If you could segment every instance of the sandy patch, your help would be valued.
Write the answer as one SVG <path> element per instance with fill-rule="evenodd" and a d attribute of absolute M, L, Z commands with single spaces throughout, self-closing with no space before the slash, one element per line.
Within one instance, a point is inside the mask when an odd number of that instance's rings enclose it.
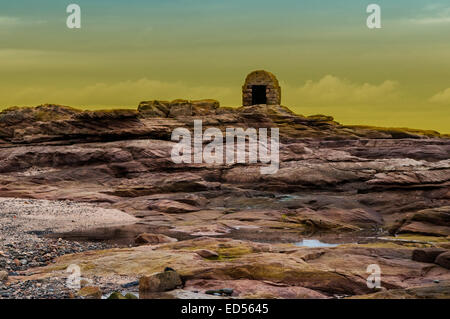
<path fill-rule="evenodd" d="M 136 223 L 138 219 L 122 211 L 115 209 L 107 209 L 96 206 L 92 204 L 67 201 L 55 201 L 28 199 L 6 198 L 0 198 L 0 224 L 12 226 L 18 230 L 26 232 L 35 231 L 58 232 L 67 232 L 75 230 L 82 230 L 92 228 L 125 225 Z"/>

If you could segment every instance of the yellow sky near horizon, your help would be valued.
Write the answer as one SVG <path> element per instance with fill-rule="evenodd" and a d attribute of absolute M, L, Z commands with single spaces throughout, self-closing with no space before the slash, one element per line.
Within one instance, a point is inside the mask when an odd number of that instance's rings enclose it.
<path fill-rule="evenodd" d="M 303 115 L 323 114 L 330 115 L 343 124 L 353 124 L 430 129 L 450 134 L 450 5 L 441 0 L 426 4 L 419 0 L 379 1 L 382 8 L 383 29 L 369 30 L 365 24 L 367 2 L 352 0 L 338 4 L 332 0 L 299 2 L 293 0 L 267 1 L 222 1 L 178 0 L 173 2 L 133 1 L 127 4 L 114 0 L 107 6 L 101 1 L 78 0 L 84 17 L 81 30 L 70 30 L 65 27 L 65 5 L 54 0 L 33 1 L 20 0 L 0 5 L 0 110 L 12 106 L 34 106 L 47 103 L 66 105 L 83 109 L 122 108 L 136 108 L 140 101 L 148 100 L 199 99 L 210 98 L 219 100 L 222 106 L 241 106 L 241 87 L 247 74 L 254 70 L 265 69 L 277 75 L 282 88 L 282 104 Z"/>
<path fill-rule="evenodd" d="M 389 80 L 376 84 L 354 82 L 331 75 L 326 75 L 316 81 L 312 80 L 307 81 L 301 86 L 292 86 L 285 81 L 280 81 L 282 89 L 282 104 L 299 114 L 308 115 L 319 114 L 332 115 L 338 121 L 344 124 L 353 124 L 430 129 L 436 130 L 442 133 L 450 133 L 449 122 L 448 102 L 450 98 L 450 89 L 444 90 L 422 101 L 415 101 L 403 91 L 399 83 L 395 81 Z M 83 109 L 132 108 L 136 108 L 140 101 L 155 99 L 164 100 L 171 100 L 179 98 L 192 99 L 214 98 L 220 101 L 222 106 L 241 106 L 241 82 L 234 86 L 213 86 L 203 85 L 193 86 L 181 81 L 173 82 L 167 82 L 143 78 L 135 81 L 129 80 L 110 84 L 98 83 L 79 88 L 68 88 L 64 87 L 52 90 L 44 87 L 29 87 L 10 95 L 11 102 L 2 108 L 15 105 L 34 106 L 47 103 L 61 104 Z M 23 101 L 19 105 L 12 101 Z"/>

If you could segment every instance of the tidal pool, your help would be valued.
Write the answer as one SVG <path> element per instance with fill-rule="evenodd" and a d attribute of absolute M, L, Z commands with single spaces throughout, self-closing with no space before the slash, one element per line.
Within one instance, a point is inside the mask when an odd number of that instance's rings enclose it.
<path fill-rule="evenodd" d="M 339 245 L 340 244 L 336 244 L 324 243 L 319 240 L 313 239 L 309 239 L 307 240 L 305 239 L 300 242 L 295 243 L 296 246 L 312 248 L 323 247 L 335 247 Z"/>

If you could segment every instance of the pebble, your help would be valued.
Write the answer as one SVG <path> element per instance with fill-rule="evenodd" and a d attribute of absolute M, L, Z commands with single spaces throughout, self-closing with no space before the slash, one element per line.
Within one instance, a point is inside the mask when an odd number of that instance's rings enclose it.
<path fill-rule="evenodd" d="M 135 281 L 131 282 L 124 284 L 121 285 L 122 288 L 128 288 L 132 287 L 137 286 L 139 285 L 139 281 Z"/>
<path fill-rule="evenodd" d="M 231 296 L 233 294 L 234 290 L 230 288 L 225 288 L 221 289 L 213 290 L 208 290 L 204 293 L 207 294 L 217 296 Z"/>
<path fill-rule="evenodd" d="M 44 237 L 49 231 L 29 232 L 22 231 L 10 223 L 0 223 L 0 278 L 4 277 L 4 272 L 7 278 L 22 275 L 22 272 L 35 267 L 41 267 L 46 266 L 54 262 L 56 258 L 63 255 L 93 250 L 101 250 L 117 246 L 103 243 L 81 242 L 68 241 L 61 238 L 53 239 L 55 238 Z M 44 280 L 17 281 L 10 281 L 6 284 L 0 280 L 0 295 L 2 299 L 47 299 L 74 298 L 76 292 L 67 287 L 65 281 L 56 281 L 49 279 Z"/>
<path fill-rule="evenodd" d="M 8 272 L 4 271 L 0 271 L 0 282 L 5 281 L 8 279 Z"/>

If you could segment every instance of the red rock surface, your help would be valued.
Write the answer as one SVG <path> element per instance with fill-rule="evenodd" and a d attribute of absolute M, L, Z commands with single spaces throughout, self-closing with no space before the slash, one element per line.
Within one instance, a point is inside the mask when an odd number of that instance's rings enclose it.
<path fill-rule="evenodd" d="M 382 270 L 383 286 L 389 290 L 418 287 L 449 279 L 448 268 L 411 260 L 413 248 L 448 247 L 450 232 L 450 139 L 433 131 L 345 126 L 326 116 L 303 117 L 282 106 L 253 106 L 236 109 L 222 108 L 214 101 L 152 101 L 140 103 L 139 110 L 81 111 L 62 106 L 46 105 L 35 108 L 13 108 L 0 112 L 0 197 L 9 197 L 86 202 L 103 208 L 120 210 L 138 218 L 140 223 L 121 227 L 92 229 L 55 235 L 70 239 L 118 241 L 122 244 L 133 244 L 135 237 L 142 233 L 160 234 L 179 239 L 177 243 L 151 245 L 90 255 L 67 256 L 56 263 L 60 266 L 69 261 L 90 264 L 86 271 L 88 275 L 111 276 L 111 269 L 126 276 L 147 275 L 174 266 L 186 280 L 186 290 L 233 287 L 238 297 L 257 296 L 288 298 L 319 298 L 371 294 L 366 284 L 368 264 L 379 264 Z M 280 131 L 280 170 L 272 175 L 261 175 L 259 165 L 174 164 L 170 158 L 172 129 L 179 127 L 192 128 L 194 119 L 202 119 L 204 128 L 211 127 L 278 127 Z M 319 238 L 326 242 L 352 244 L 331 248 L 303 248 L 292 244 L 308 238 Z M 219 257 L 204 258 L 195 252 L 202 250 L 217 252 Z M 51 267 L 40 270 L 43 277 L 55 270 Z M 212 238 L 196 241 L 201 235 Z"/>

